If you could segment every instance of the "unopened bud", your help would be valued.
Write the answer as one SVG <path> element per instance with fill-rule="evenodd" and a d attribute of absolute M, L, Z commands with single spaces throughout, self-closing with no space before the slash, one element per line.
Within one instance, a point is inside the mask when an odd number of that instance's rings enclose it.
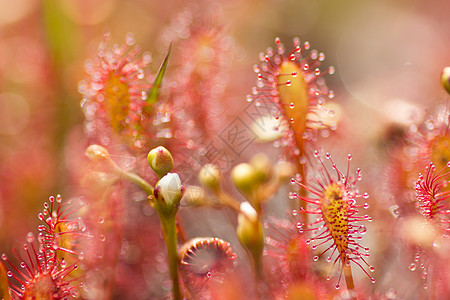
<path fill-rule="evenodd" d="M 214 191 L 217 191 L 220 187 L 220 182 L 221 176 L 220 171 L 217 166 L 216 166 L 212 164 L 207 164 L 202 167 L 202 168 L 199 173 L 199 180 L 201 184 L 205 187 L 210 189 Z"/>
<path fill-rule="evenodd" d="M 256 179 L 261 183 L 263 183 L 270 179 L 272 172 L 273 168 L 272 167 L 272 163 L 268 157 L 263 153 L 258 153 L 252 157 L 250 161 L 250 165 L 254 168 L 256 175 Z"/>
<path fill-rule="evenodd" d="M 245 163 L 241 163 L 233 168 L 231 175 L 232 180 L 236 187 L 242 192 L 247 195 L 251 194 L 255 187 L 258 182 L 256 172 L 254 168 L 249 164 Z"/>
<path fill-rule="evenodd" d="M 174 173 L 169 173 L 161 178 L 156 185 L 154 190 L 155 202 L 155 207 L 159 213 L 166 215 L 174 216 L 176 213 L 184 191 L 178 174 Z"/>
<path fill-rule="evenodd" d="M 205 204 L 206 196 L 205 190 L 202 188 L 198 186 L 188 186 L 184 192 L 182 200 L 184 204 L 191 206 L 201 206 Z"/>
<path fill-rule="evenodd" d="M 445 67 L 442 72 L 441 75 L 441 83 L 445 90 L 450 94 L 450 67 Z"/>
<path fill-rule="evenodd" d="M 263 229 L 259 220 L 258 215 L 256 211 L 249 202 L 242 202 L 240 208 L 240 213 L 238 217 L 237 235 L 240 242 L 243 246 L 249 250 L 256 265 L 259 265 L 262 255 L 263 248 L 264 244 L 264 238 Z"/>
<path fill-rule="evenodd" d="M 173 158 L 170 152 L 165 147 L 159 146 L 150 151 L 148 154 L 147 158 L 148 162 L 151 167 L 157 174 L 160 178 L 161 178 L 171 171 L 173 167 Z"/>
<path fill-rule="evenodd" d="M 95 145 L 91 145 L 86 149 L 85 153 L 88 158 L 93 161 L 96 162 L 107 159 L 110 159 L 109 152 L 103 147 L 99 145 L 97 145 L 93 144 Z"/>

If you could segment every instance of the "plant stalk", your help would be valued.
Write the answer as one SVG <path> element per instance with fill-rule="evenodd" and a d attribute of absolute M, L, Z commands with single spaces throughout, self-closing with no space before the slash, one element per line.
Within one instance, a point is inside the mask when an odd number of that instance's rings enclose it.
<path fill-rule="evenodd" d="M 160 219 L 165 242 L 168 252 L 169 266 L 170 276 L 172 283 L 172 288 L 174 300 L 181 300 L 182 298 L 179 281 L 178 270 L 178 261 L 177 242 L 177 238 L 176 221 L 175 217 L 168 218 L 160 215 Z"/>
<path fill-rule="evenodd" d="M 344 261 L 343 263 L 343 269 L 346 283 L 347 289 L 349 293 L 350 299 L 354 300 L 358 299 L 356 297 L 356 295 L 355 287 L 352 274 L 351 267 L 348 263 L 348 266 Z"/>

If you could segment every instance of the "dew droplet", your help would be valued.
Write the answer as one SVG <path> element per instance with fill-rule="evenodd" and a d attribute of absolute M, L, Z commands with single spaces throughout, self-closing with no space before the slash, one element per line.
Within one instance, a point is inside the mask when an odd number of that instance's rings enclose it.
<path fill-rule="evenodd" d="M 360 227 L 359 225 L 358 232 L 359 234 L 363 235 L 367 232 L 367 228 L 363 225 L 361 225 Z"/>
<path fill-rule="evenodd" d="M 104 219 L 103 217 L 99 217 L 98 219 L 98 223 L 103 224 L 105 220 Z"/>
<path fill-rule="evenodd" d="M 6 261 L 7 259 L 7 255 L 4 253 L 3 252 L 1 256 L 2 260 Z"/>
<path fill-rule="evenodd" d="M 337 289 L 341 288 L 340 287 L 339 284 L 336 284 L 335 287 Z"/>
<path fill-rule="evenodd" d="M 319 257 L 319 255 L 318 257 L 317 255 L 313 257 L 314 262 L 315 261 L 318 261 Z"/>
<path fill-rule="evenodd" d="M 34 242 L 35 241 L 35 237 L 33 233 L 31 232 L 30 231 L 27 235 L 26 239 L 29 244 L 30 242 L 30 244 Z"/>
<path fill-rule="evenodd" d="M 328 69 L 328 73 L 331 75 L 333 75 L 335 72 L 335 68 L 332 66 L 331 65 Z"/>
<path fill-rule="evenodd" d="M 8 277 L 12 277 L 13 275 L 14 274 L 10 271 L 7 271 L 7 275 Z"/>
<path fill-rule="evenodd" d="M 409 267 L 409 268 L 411 271 L 415 271 L 417 266 L 416 265 L 415 263 L 411 263 Z"/>

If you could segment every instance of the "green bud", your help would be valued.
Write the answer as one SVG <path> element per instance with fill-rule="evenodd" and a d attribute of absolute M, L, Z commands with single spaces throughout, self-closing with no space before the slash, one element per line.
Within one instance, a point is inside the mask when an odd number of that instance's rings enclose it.
<path fill-rule="evenodd" d="M 167 216 L 175 216 L 177 212 L 184 190 L 181 184 L 178 174 L 174 173 L 168 173 L 163 177 L 159 180 L 155 187 L 154 191 L 155 201 L 155 207 L 160 214 Z"/>
<path fill-rule="evenodd" d="M 220 187 L 220 182 L 221 176 L 220 171 L 217 166 L 216 166 L 212 164 L 207 164 L 202 167 L 202 168 L 199 173 L 198 177 L 201 184 L 205 187 L 210 189 L 214 191 L 218 191 Z"/>
<path fill-rule="evenodd" d="M 450 94 L 450 67 L 445 67 L 442 72 L 441 75 L 441 83 L 445 90 Z"/>
<path fill-rule="evenodd" d="M 96 162 L 103 160 L 110 159 L 109 152 L 103 147 L 99 145 L 91 145 L 86 149 L 85 153 L 88 158 L 93 161 Z"/>
<path fill-rule="evenodd" d="M 263 229 L 259 220 L 258 215 L 256 211 L 249 202 L 242 202 L 240 208 L 240 213 L 238 217 L 237 235 L 240 242 L 243 246 L 249 250 L 256 264 L 259 264 L 262 254 L 264 243 L 264 238 Z"/>
<path fill-rule="evenodd" d="M 249 164 L 245 163 L 241 163 L 233 168 L 231 175 L 232 180 L 236 187 L 242 192 L 247 195 L 251 194 L 258 183 L 256 171 L 255 171 L 254 167 Z"/>
<path fill-rule="evenodd" d="M 147 158 L 148 162 L 152 169 L 156 172 L 159 177 L 160 179 L 173 169 L 173 158 L 171 154 L 165 147 L 159 146 L 150 151 L 148 154 Z"/>
<path fill-rule="evenodd" d="M 258 153 L 251 158 L 250 163 L 250 164 L 254 169 L 256 173 L 256 178 L 258 182 L 263 183 L 269 180 L 272 175 L 273 168 L 272 167 L 272 163 L 268 157 L 263 153 Z"/>

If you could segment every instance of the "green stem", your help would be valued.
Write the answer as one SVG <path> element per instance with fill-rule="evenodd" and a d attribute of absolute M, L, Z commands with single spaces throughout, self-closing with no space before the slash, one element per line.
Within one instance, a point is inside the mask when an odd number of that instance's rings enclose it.
<path fill-rule="evenodd" d="M 240 202 L 238 201 L 228 194 L 221 190 L 216 193 L 216 194 L 219 199 L 220 203 L 222 204 L 230 207 L 238 213 L 240 212 Z"/>
<path fill-rule="evenodd" d="M 160 215 L 160 219 L 164 238 L 168 252 L 169 266 L 170 275 L 172 282 L 173 286 L 173 290 L 174 300 L 180 300 L 182 299 L 179 281 L 178 272 L 178 260 L 177 243 L 176 218 L 169 218 Z"/>
<path fill-rule="evenodd" d="M 153 194 L 154 187 L 151 185 L 144 179 L 138 175 L 134 173 L 126 171 L 122 169 L 113 162 L 111 161 L 114 171 L 121 177 L 129 181 L 130 182 L 135 184 L 139 186 L 148 196 L 152 196 Z"/>

